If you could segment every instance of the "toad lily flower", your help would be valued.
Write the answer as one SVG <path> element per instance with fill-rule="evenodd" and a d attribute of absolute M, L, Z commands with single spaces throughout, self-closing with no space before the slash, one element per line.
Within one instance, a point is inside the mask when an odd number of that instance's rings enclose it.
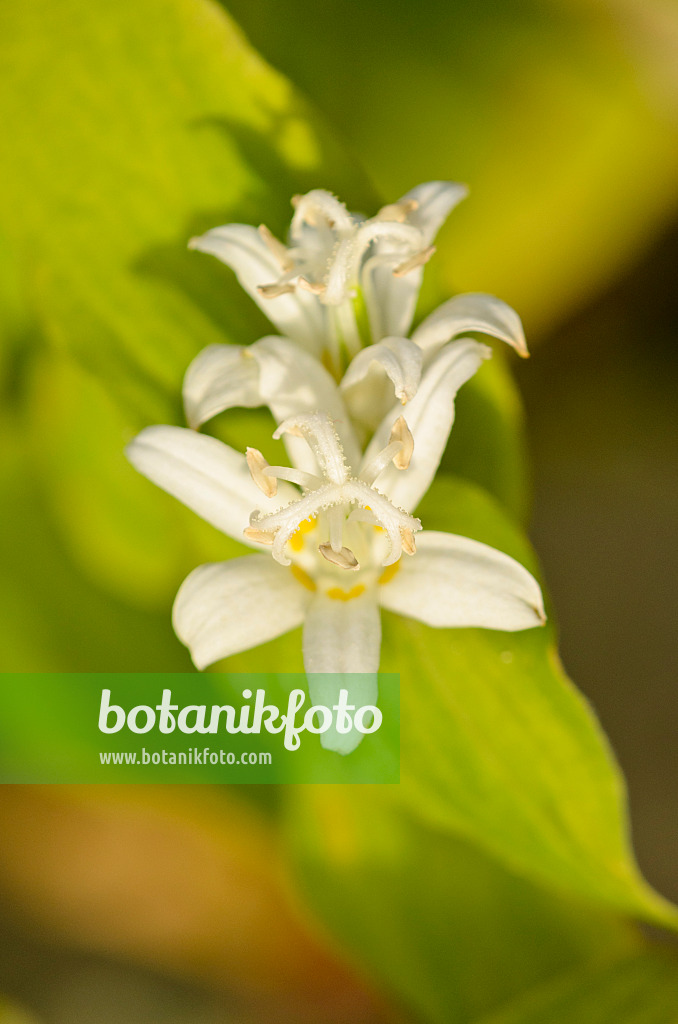
<path fill-rule="evenodd" d="M 238 279 L 281 333 L 324 361 L 338 374 L 343 361 L 342 351 L 351 357 L 366 344 L 386 337 L 407 335 L 411 324 L 422 279 L 422 268 L 434 251 L 433 239 L 450 211 L 468 193 L 465 186 L 448 182 L 429 182 L 416 187 L 369 219 L 351 213 L 331 193 L 318 189 L 293 199 L 295 210 L 290 229 L 288 246 L 276 239 L 266 227 L 233 224 L 215 228 L 190 241 L 190 247 L 215 255 L 235 271 Z M 359 295 L 365 302 L 370 338 L 361 336 L 353 300 Z"/>
<path fill-rule="evenodd" d="M 251 407 L 268 404 L 279 421 L 292 412 L 324 408 L 334 419 L 340 419 L 332 408 L 312 399 L 320 386 L 327 392 L 330 375 L 341 382 L 342 397 L 363 442 L 396 400 L 404 405 L 413 398 L 429 371 L 436 377 L 441 350 L 468 332 L 481 333 L 503 340 L 524 357 L 528 354 L 520 318 L 509 306 L 491 295 L 476 293 L 455 296 L 436 310 L 408 337 L 422 276 L 422 266 L 433 250 L 431 241 L 451 208 L 467 193 L 462 185 L 431 181 L 417 187 L 367 221 L 352 214 L 333 196 L 319 189 L 297 198 L 288 248 L 274 238 L 267 229 L 235 224 L 214 229 L 191 241 L 192 247 L 214 254 L 235 270 L 241 283 L 287 337 L 266 337 L 250 346 L 212 345 L 199 354 L 189 368 L 184 381 L 184 400 L 188 423 L 196 428 L 221 411 L 239 405 Z M 353 296 L 356 291 L 364 298 L 369 320 L 369 338 L 360 335 Z"/>
<path fill-rule="evenodd" d="M 282 422 L 274 436 L 289 436 L 306 445 L 315 469 L 269 466 L 261 452 L 249 448 L 245 457 L 214 438 L 174 426 L 147 427 L 128 447 L 127 456 L 137 469 L 224 532 L 254 547 L 271 551 L 198 567 L 190 574 L 178 592 L 173 611 L 174 631 L 188 647 L 198 668 L 270 640 L 303 624 L 303 653 L 312 698 L 322 692 L 326 701 L 327 674 L 357 674 L 338 677 L 353 703 L 375 703 L 381 641 L 380 606 L 437 627 L 474 626 L 513 631 L 531 628 L 545 621 L 539 585 L 524 568 L 508 556 L 472 539 L 425 530 L 411 512 L 430 483 L 442 450 L 439 439 L 431 446 L 431 430 L 438 426 L 447 438 L 446 423 L 440 419 L 440 395 L 423 399 L 414 416 L 383 422 L 357 466 L 349 461 L 335 426 L 324 412 L 299 413 Z M 449 369 L 446 403 L 450 404 L 451 379 L 466 380 L 485 357 L 481 346 L 467 341 L 471 348 L 455 370 Z M 330 731 L 322 736 L 324 745 L 345 753 L 357 745 L 360 735 L 341 736 Z"/>

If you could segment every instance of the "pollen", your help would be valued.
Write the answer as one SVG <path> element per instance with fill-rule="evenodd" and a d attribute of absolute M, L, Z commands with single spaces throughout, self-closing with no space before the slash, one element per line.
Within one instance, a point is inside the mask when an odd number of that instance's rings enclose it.
<path fill-rule="evenodd" d="M 292 574 L 297 581 L 308 590 L 312 592 L 316 591 L 316 585 L 313 579 L 302 569 L 298 566 L 292 564 L 291 569 Z"/>
<path fill-rule="evenodd" d="M 391 581 L 395 576 L 399 570 L 400 566 L 400 560 L 398 560 L 385 568 L 385 569 L 378 578 L 378 583 L 383 585 Z"/>
<path fill-rule="evenodd" d="M 366 588 L 362 583 L 355 585 L 348 591 L 340 587 L 333 587 L 327 590 L 327 596 L 334 600 L 346 602 L 360 596 L 364 593 Z"/>

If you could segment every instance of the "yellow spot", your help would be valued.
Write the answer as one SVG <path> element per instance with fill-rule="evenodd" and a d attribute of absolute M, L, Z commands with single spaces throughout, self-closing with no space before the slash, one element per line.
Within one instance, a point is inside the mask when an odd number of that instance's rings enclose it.
<path fill-rule="evenodd" d="M 400 567 L 400 559 L 394 563 L 386 567 L 384 571 L 378 579 L 378 584 L 385 584 L 391 581 L 397 573 Z"/>
<path fill-rule="evenodd" d="M 314 530 L 316 526 L 316 520 L 314 516 L 312 519 L 302 521 L 299 527 L 291 537 L 289 543 L 293 551 L 300 552 L 304 546 L 303 535 Z"/>
<path fill-rule="evenodd" d="M 295 579 L 311 592 L 315 592 L 316 589 L 316 585 L 312 578 L 302 569 L 295 565 L 291 565 L 291 571 Z"/>
<path fill-rule="evenodd" d="M 327 596 L 332 599 L 346 602 L 362 595 L 365 591 L 365 586 L 362 584 L 357 584 L 347 591 L 339 587 L 330 588 L 327 592 Z"/>

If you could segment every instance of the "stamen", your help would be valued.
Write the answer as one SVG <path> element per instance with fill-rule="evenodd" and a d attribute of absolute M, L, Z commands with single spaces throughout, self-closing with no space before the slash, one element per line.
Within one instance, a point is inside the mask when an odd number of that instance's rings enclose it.
<path fill-rule="evenodd" d="M 270 467 L 262 453 L 258 450 L 254 448 L 246 448 L 246 459 L 249 470 L 253 480 L 257 487 L 268 497 L 272 497 L 276 495 L 277 491 L 277 481 L 273 475 L 269 475 L 264 471 Z"/>
<path fill-rule="evenodd" d="M 371 460 L 364 468 L 360 474 L 360 479 L 371 486 L 384 469 L 388 466 L 391 461 L 395 462 L 396 458 L 400 455 L 403 445 L 400 440 L 392 441 L 388 445 Z"/>
<path fill-rule="evenodd" d="M 266 472 L 266 476 L 272 478 L 281 479 L 296 484 L 306 490 L 311 490 L 316 489 L 322 485 L 323 481 L 318 477 L 311 473 L 291 467 L 268 466 Z"/>
<path fill-rule="evenodd" d="M 360 568 L 358 561 L 352 551 L 346 547 L 342 547 L 339 552 L 335 552 L 329 543 L 325 543 L 320 545 L 318 549 L 326 560 L 346 570 L 355 571 Z"/>
<path fill-rule="evenodd" d="M 257 291 L 263 298 L 274 298 L 286 294 L 295 293 L 295 284 L 287 282 L 285 283 L 279 282 L 277 283 L 257 286 Z"/>
<path fill-rule="evenodd" d="M 388 221 L 405 222 L 410 214 L 418 209 L 419 205 L 418 200 L 410 199 L 396 203 L 387 205 L 381 208 L 374 219 L 382 221 Z"/>
<path fill-rule="evenodd" d="M 405 553 L 409 555 L 414 555 L 416 552 L 416 547 L 413 533 L 411 529 L 401 527 L 400 534 L 401 532 L 402 548 Z"/>
<path fill-rule="evenodd" d="M 260 235 L 271 253 L 278 262 L 283 270 L 287 272 L 293 269 L 294 263 L 290 257 L 286 246 L 275 237 L 265 224 L 260 224 L 258 230 Z"/>
<path fill-rule="evenodd" d="M 272 546 L 274 542 L 274 534 L 251 527 L 246 527 L 243 532 L 246 537 L 255 542 L 264 544 L 268 546 Z"/>
<path fill-rule="evenodd" d="M 393 269 L 393 276 L 398 277 L 404 276 L 408 273 L 420 266 L 424 265 L 432 256 L 436 250 L 435 246 L 429 246 L 405 261 Z"/>
<path fill-rule="evenodd" d="M 402 447 L 393 458 L 393 462 L 396 468 L 400 470 L 404 470 L 408 468 L 412 457 L 414 446 L 414 438 L 403 416 L 400 416 L 393 426 L 390 436 L 390 442 L 400 442 Z"/>
<path fill-rule="evenodd" d="M 345 519 L 345 510 L 340 506 L 329 508 L 327 515 L 329 530 L 329 541 L 332 551 L 336 554 L 342 551 L 343 530 Z"/>
<path fill-rule="evenodd" d="M 299 277 L 298 282 L 297 280 L 298 287 L 315 295 L 323 295 L 326 290 L 326 285 L 321 282 L 312 282 L 304 277 Z"/>

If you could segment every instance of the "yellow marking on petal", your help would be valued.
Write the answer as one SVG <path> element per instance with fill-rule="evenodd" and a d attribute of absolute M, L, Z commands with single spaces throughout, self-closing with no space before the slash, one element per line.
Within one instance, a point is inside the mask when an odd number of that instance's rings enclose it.
<path fill-rule="evenodd" d="M 292 574 L 297 581 L 308 590 L 312 592 L 316 591 L 316 585 L 312 578 L 302 569 L 298 566 L 292 564 L 291 569 Z"/>
<path fill-rule="evenodd" d="M 400 569 L 400 560 L 399 560 L 385 568 L 385 569 L 378 579 L 378 583 L 383 585 L 391 581 Z"/>
<path fill-rule="evenodd" d="M 346 602 L 360 596 L 364 593 L 366 588 L 363 584 L 357 584 L 347 591 L 339 587 L 333 587 L 326 591 L 327 596 L 334 600 Z"/>
<path fill-rule="evenodd" d="M 303 535 L 311 532 L 316 528 L 317 522 L 316 518 L 312 517 L 311 519 L 303 520 L 298 528 L 291 537 L 289 543 L 293 551 L 299 552 L 303 549 L 304 545 Z"/>

